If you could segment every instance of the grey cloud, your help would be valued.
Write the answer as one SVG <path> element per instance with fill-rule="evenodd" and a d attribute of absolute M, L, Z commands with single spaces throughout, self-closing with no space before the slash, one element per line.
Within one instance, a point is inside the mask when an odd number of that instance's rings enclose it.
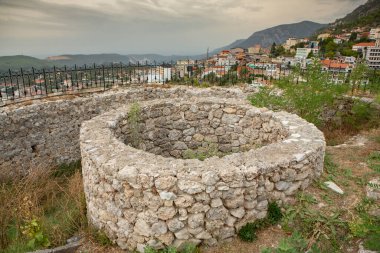
<path fill-rule="evenodd" d="M 346 13 L 365 1 L 341 0 L 289 0 L 285 1 L 273 0 L 207 0 L 80 0 L 76 1 L 68 0 L 61 0 L 57 2 L 50 0 L 0 0 L 0 39 L 2 43 L 0 50 L 0 55 L 22 53 L 34 55 L 66 53 L 92 53 L 96 52 L 137 53 L 149 53 L 153 52 L 168 54 L 176 53 L 191 54 L 201 53 L 208 47 L 215 48 L 229 43 L 239 38 L 243 38 L 260 29 L 279 24 L 300 21 L 306 19 L 318 22 L 332 21 L 338 16 Z"/>

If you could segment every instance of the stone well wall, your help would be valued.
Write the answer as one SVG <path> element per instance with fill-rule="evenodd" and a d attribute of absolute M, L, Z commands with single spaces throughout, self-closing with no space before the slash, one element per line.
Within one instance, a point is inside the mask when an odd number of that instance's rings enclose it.
<path fill-rule="evenodd" d="M 252 107 L 243 100 L 215 99 L 210 98 L 194 99 L 148 101 L 140 103 L 141 109 L 141 136 L 140 150 L 129 146 L 127 117 L 130 106 L 128 105 L 101 115 L 83 123 L 80 134 L 80 142 L 84 182 L 89 221 L 97 227 L 106 231 L 107 235 L 123 249 L 137 249 L 141 252 L 146 245 L 158 248 L 168 245 L 179 246 L 185 242 L 200 243 L 211 245 L 235 236 L 239 228 L 247 222 L 265 217 L 269 201 L 286 202 L 297 190 L 306 188 L 314 177 L 319 176 L 322 171 L 325 146 L 324 136 L 316 127 L 295 115 L 284 112 L 275 112 Z M 260 143 L 266 145 L 244 152 L 234 153 L 221 157 L 213 157 L 202 161 L 194 159 L 177 159 L 185 148 L 196 148 L 207 140 L 217 142 L 219 150 L 224 150 L 226 144 L 229 152 L 244 150 L 243 145 Z M 168 146 L 164 145 L 164 141 L 155 143 L 156 139 L 166 140 Z M 227 134 L 231 139 L 226 142 L 223 134 Z"/>
<path fill-rule="evenodd" d="M 235 105 L 225 107 L 216 100 L 199 101 L 196 105 L 184 101 L 173 103 L 173 101 L 159 104 L 155 104 L 141 108 L 139 126 L 140 133 L 136 136 L 131 136 L 127 117 L 118 124 L 119 128 L 116 132 L 119 137 L 127 144 L 132 143 L 131 138 L 139 138 L 140 149 L 167 157 L 183 158 L 187 150 L 203 148 L 203 149 L 214 148 L 222 154 L 227 154 L 232 152 L 247 151 L 253 148 L 283 139 L 287 133 L 278 120 L 274 119 L 264 113 L 251 117 L 246 116 L 247 110 L 252 108 Z"/>
<path fill-rule="evenodd" d="M 30 105 L 23 104 L 0 107 L 0 177 L 12 177 L 19 174 L 25 174 L 31 169 L 38 167 L 50 168 L 59 164 L 72 162 L 80 159 L 79 138 L 79 130 L 82 122 L 109 110 L 118 108 L 135 100 L 140 101 L 156 99 L 187 97 L 195 96 L 200 97 L 208 96 L 234 98 L 243 98 L 247 95 L 238 89 L 194 89 L 183 87 L 176 87 L 168 89 L 146 87 L 120 90 L 70 99 L 66 97 L 62 98 L 52 98 L 48 101 L 44 100 L 29 101 Z"/>

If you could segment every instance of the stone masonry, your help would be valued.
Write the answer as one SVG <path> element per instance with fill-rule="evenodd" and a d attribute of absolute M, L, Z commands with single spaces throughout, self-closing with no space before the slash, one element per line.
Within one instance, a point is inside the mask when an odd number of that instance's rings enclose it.
<path fill-rule="evenodd" d="M 97 94 L 93 94 L 83 97 L 77 97 L 73 99 L 55 97 L 49 100 L 42 100 L 29 101 L 25 104 L 11 105 L 0 108 L 0 179 L 4 177 L 13 177 L 19 175 L 25 175 L 29 170 L 39 167 L 49 169 L 60 164 L 80 160 L 79 135 L 80 124 L 102 113 L 122 106 L 135 101 L 143 101 L 155 99 L 198 97 L 219 97 L 244 99 L 246 95 L 239 89 L 225 89 L 219 88 L 199 89 L 180 86 L 172 88 L 155 88 L 151 87 L 133 88 L 128 88 Z"/>
<path fill-rule="evenodd" d="M 107 112 L 83 123 L 80 132 L 80 145 L 84 183 L 89 221 L 96 227 L 105 231 L 111 240 L 117 243 L 121 248 L 142 251 L 148 245 L 158 249 L 168 245 L 179 247 L 185 242 L 212 245 L 235 236 L 239 228 L 248 222 L 265 217 L 269 201 L 285 202 L 300 189 L 305 189 L 313 179 L 322 173 L 325 148 L 324 135 L 313 125 L 295 115 L 284 112 L 274 112 L 253 107 L 242 98 L 230 99 L 194 96 L 189 96 L 140 102 L 141 114 L 139 125 L 139 148 L 130 147 L 131 137 L 128 128 L 128 114 L 131 104 Z M 182 159 L 184 150 L 194 149 L 214 142 L 219 150 L 228 154 L 222 157 L 212 157 L 202 161 L 194 159 Z"/>

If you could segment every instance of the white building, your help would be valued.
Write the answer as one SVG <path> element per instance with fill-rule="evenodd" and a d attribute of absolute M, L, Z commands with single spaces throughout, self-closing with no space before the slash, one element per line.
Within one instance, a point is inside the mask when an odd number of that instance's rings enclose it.
<path fill-rule="evenodd" d="M 147 80 L 148 83 L 163 83 L 171 80 L 171 67 L 156 66 L 158 67 L 154 68 L 153 68 L 148 71 L 145 75 L 143 80 Z"/>
<path fill-rule="evenodd" d="M 374 47 L 367 48 L 366 59 L 368 66 L 373 69 L 380 69 L 380 37 L 376 42 Z"/>
<path fill-rule="evenodd" d="M 311 48 L 297 48 L 297 49 L 296 53 L 295 58 L 302 59 L 306 59 L 309 54 L 312 50 Z"/>
<path fill-rule="evenodd" d="M 374 28 L 370 30 L 369 40 L 370 39 L 375 40 L 379 38 L 380 38 L 380 28 Z"/>
<path fill-rule="evenodd" d="M 344 58 L 344 63 L 353 64 L 355 64 L 356 60 L 357 59 L 353 56 L 348 57 L 348 56 Z"/>

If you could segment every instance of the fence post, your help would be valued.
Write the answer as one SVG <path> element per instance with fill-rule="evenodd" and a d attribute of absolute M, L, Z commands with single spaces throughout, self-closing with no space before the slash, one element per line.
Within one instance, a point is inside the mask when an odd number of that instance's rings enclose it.
<path fill-rule="evenodd" d="M 22 79 L 23 83 L 22 81 L 23 87 L 24 92 L 23 92 L 25 97 L 26 97 L 25 82 L 23 70 L 24 69 L 20 68 Z"/>
<path fill-rule="evenodd" d="M 44 67 L 43 69 L 44 83 L 45 91 L 46 95 L 48 95 L 47 86 L 46 73 Z"/>
<path fill-rule="evenodd" d="M 54 75 L 55 85 L 58 92 L 58 88 L 56 74 L 56 67 L 55 66 L 53 67 Z"/>
<path fill-rule="evenodd" d="M 102 65 L 102 72 L 103 80 L 104 90 L 106 90 L 105 77 L 104 69 L 104 65 Z"/>
<path fill-rule="evenodd" d="M 122 86 L 124 86 L 123 79 L 123 64 L 124 63 L 120 62 L 120 79 L 121 77 Z"/>

